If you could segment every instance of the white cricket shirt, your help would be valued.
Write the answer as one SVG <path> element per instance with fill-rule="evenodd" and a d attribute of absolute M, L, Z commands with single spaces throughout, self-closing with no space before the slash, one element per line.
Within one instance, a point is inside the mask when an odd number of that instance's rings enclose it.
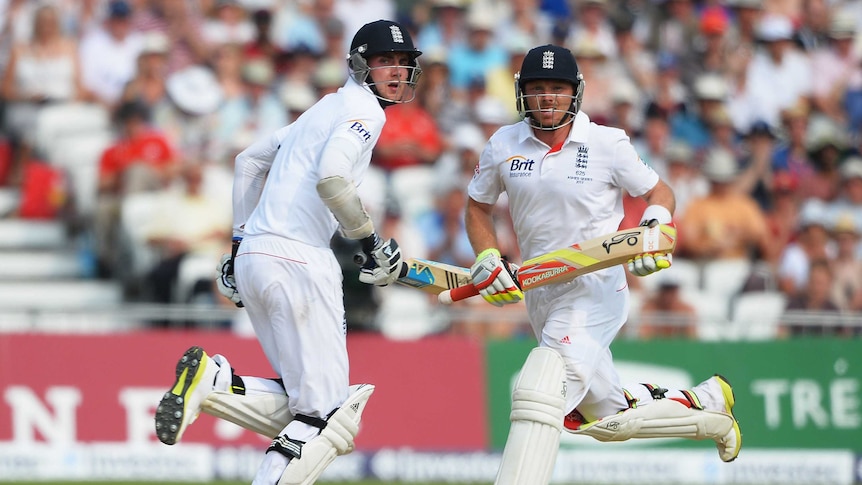
<path fill-rule="evenodd" d="M 552 148 L 537 139 L 526 120 L 501 128 L 488 140 L 468 189 L 468 195 L 479 203 L 494 204 L 503 190 L 508 194 L 510 211 L 523 261 L 554 250 L 616 231 L 623 217 L 622 188 L 634 196 L 644 195 L 658 183 L 659 177 L 649 166 L 642 162 L 624 131 L 592 123 L 584 112 L 578 112 L 569 136 L 562 146 Z"/>
<path fill-rule="evenodd" d="M 341 174 L 345 179 L 360 183 L 370 163 L 372 152 L 385 122 L 385 115 L 375 95 L 349 78 L 346 84 L 336 92 L 324 97 L 291 124 L 279 130 L 268 139 L 260 140 L 238 155 L 236 161 L 233 199 L 234 203 L 234 236 L 248 236 L 275 235 L 319 247 L 330 247 L 330 241 L 338 226 L 337 221 L 318 195 L 316 186 L 320 178 L 321 152 L 332 138 L 342 138 L 354 146 L 360 155 L 355 161 L 351 173 Z"/>

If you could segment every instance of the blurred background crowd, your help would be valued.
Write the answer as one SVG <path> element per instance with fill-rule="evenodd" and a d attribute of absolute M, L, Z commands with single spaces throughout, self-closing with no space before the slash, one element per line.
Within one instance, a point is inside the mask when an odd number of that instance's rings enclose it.
<path fill-rule="evenodd" d="M 361 193 L 381 233 L 397 238 L 406 255 L 469 267 L 475 259 L 462 226 L 465 190 L 486 140 L 499 126 L 517 121 L 513 77 L 528 49 L 548 42 L 572 49 L 587 83 L 582 109 L 593 121 L 625 129 L 643 159 L 671 185 L 677 196 L 676 221 L 681 234 L 672 269 L 630 283 L 634 300 L 628 333 L 639 338 L 662 336 L 705 339 L 786 338 L 801 334 L 862 336 L 862 1 L 849 0 L 0 0 L 0 120 L 0 219 L 8 268 L 22 266 L 19 274 L 6 274 L 11 303 L 26 307 L 24 290 L 36 295 L 34 307 L 54 298 L 48 288 L 74 295 L 59 282 L 97 281 L 111 286 L 116 305 L 192 305 L 229 310 L 233 304 L 214 293 L 213 279 L 220 254 L 230 249 L 232 158 L 255 139 L 291 122 L 319 98 L 343 85 L 348 75 L 345 58 L 353 33 L 364 23 L 381 18 L 396 19 L 412 30 L 424 71 L 415 102 L 391 107 Z M 445 311 L 425 294 L 401 287 L 377 289 L 358 284 L 351 257 L 357 246 L 336 236 L 332 245 L 343 260 L 348 321 L 353 328 L 407 338 L 442 332 L 462 332 L 480 337 L 521 335 L 526 331 L 524 310 L 464 302 Z M 45 263 L 46 245 L 26 245 L 46 222 L 63 233 L 54 249 L 64 263 Z M 499 218 L 502 252 L 520 262 L 503 202 Z M 625 225 L 637 225 L 643 202 L 627 196 Z M 167 327 L 203 325 L 200 321 L 167 318 L 163 313 L 147 324 Z M 248 332 L 241 315 L 213 325 Z M 40 264 L 69 271 L 37 270 Z"/>

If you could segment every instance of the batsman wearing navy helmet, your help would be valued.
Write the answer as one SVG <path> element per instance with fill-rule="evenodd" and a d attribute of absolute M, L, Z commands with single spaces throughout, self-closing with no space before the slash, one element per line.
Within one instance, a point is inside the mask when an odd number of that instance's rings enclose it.
<path fill-rule="evenodd" d="M 595 124 L 580 108 L 587 85 L 570 50 L 554 45 L 545 45 L 529 50 L 515 79 L 516 103 L 523 121 L 500 128 L 488 141 L 467 191 L 466 229 L 477 258 L 470 271 L 483 299 L 497 306 L 525 301 L 538 346 L 527 357 L 512 394 L 511 425 L 496 483 L 500 485 L 542 485 L 550 482 L 561 431 L 588 435 L 602 441 L 619 441 L 631 438 L 674 437 L 715 440 L 722 461 L 734 461 L 741 447 L 740 429 L 732 413 L 734 397 L 731 385 L 718 374 L 689 389 L 670 389 L 648 383 L 623 387 L 608 348 L 626 320 L 630 303 L 624 266 L 617 266 L 583 275 L 567 284 L 551 284 L 523 294 L 512 275 L 517 267 L 500 256 L 492 213 L 499 196 L 505 192 L 522 259 L 529 259 L 571 244 L 616 232 L 623 218 L 622 191 L 644 198 L 648 205 L 641 218 L 642 224 L 671 223 L 675 204 L 674 193 L 649 166 L 641 161 L 624 130 Z M 670 267 L 671 254 L 645 253 L 628 261 L 628 271 L 640 277 Z"/>
<path fill-rule="evenodd" d="M 277 380 L 236 374 L 224 355 L 209 355 L 199 346 L 190 347 L 175 366 L 176 380 L 159 403 L 155 418 L 156 435 L 166 444 L 176 444 L 201 410 L 272 438 L 253 484 L 313 484 L 335 457 L 352 451 L 361 416 L 374 387 L 368 383 L 350 386 L 342 287 L 342 271 L 329 243 L 337 229 L 348 238 L 359 240 L 367 262 L 360 270 L 361 282 L 383 287 L 394 282 L 401 267 L 401 252 L 396 241 L 379 236 L 357 193 L 386 119 L 384 107 L 413 100 L 421 69 L 417 59 L 420 55 L 407 30 L 394 21 L 380 20 L 364 25 L 355 35 L 347 59 L 350 75 L 343 87 L 325 96 L 289 125 L 254 143 L 236 157 L 233 190 L 233 250 L 218 264 L 217 283 L 221 294 L 245 309 Z"/>

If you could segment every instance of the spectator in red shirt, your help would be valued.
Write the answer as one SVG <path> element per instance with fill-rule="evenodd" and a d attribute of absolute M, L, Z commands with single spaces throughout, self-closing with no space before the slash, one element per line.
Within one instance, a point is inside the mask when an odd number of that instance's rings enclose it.
<path fill-rule="evenodd" d="M 132 101 L 121 104 L 114 113 L 114 120 L 119 136 L 115 143 L 107 148 L 103 153 L 100 161 L 96 218 L 94 227 L 100 271 L 103 275 L 111 274 L 116 263 L 114 237 L 119 220 L 124 195 L 135 192 L 157 190 L 167 187 L 176 174 L 176 154 L 165 136 L 151 127 L 149 120 L 149 109 L 140 101 Z"/>

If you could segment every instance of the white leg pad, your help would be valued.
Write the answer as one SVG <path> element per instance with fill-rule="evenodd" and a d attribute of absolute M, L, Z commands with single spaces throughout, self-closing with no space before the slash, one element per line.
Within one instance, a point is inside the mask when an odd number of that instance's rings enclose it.
<path fill-rule="evenodd" d="M 294 418 L 288 409 L 288 396 L 281 394 L 265 394 L 241 395 L 220 391 L 212 391 L 206 398 L 200 407 L 203 412 L 236 424 L 244 428 L 272 439 L 276 437 Z"/>
<path fill-rule="evenodd" d="M 550 482 L 558 449 L 561 430 L 563 425 L 566 396 L 565 364 L 560 354 L 552 349 L 539 347 L 532 350 L 527 359 L 516 382 L 512 397 L 511 424 L 495 485 L 544 485 Z"/>
<path fill-rule="evenodd" d="M 672 437 L 687 438 L 696 440 L 721 438 L 727 435 L 733 425 L 733 418 L 727 413 L 705 410 L 693 409 L 671 399 L 659 399 L 651 403 L 591 422 L 585 423 L 577 430 L 566 429 L 571 433 L 588 435 L 600 441 L 623 441 L 633 438 L 651 438 Z"/>
<path fill-rule="evenodd" d="M 369 383 L 351 387 L 354 391 L 327 421 L 326 427 L 322 429 L 319 435 L 302 445 L 300 458 L 291 459 L 277 485 L 311 485 L 316 481 L 326 468 L 337 456 L 349 453 L 354 450 L 354 439 L 358 433 L 360 420 L 365 407 L 375 387 Z"/>

